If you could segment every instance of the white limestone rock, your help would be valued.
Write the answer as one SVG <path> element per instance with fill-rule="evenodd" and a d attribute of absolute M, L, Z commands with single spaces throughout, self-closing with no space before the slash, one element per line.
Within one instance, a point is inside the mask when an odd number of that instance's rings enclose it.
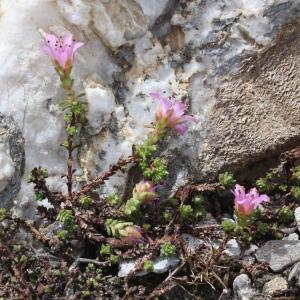
<path fill-rule="evenodd" d="M 146 32 L 148 25 L 147 20 L 140 6 L 133 0 L 102 0 L 100 1 L 94 1 L 92 8 L 94 27 L 97 32 L 106 44 L 113 48 L 119 47 L 125 43 L 141 37 Z"/>
<path fill-rule="evenodd" d="M 172 2 L 169 0 L 159 0 L 161 1 L 153 0 L 136 0 L 136 1 L 141 7 L 144 13 L 148 18 L 149 22 L 149 25 L 152 26 L 155 22 L 157 18 L 158 17 L 163 13 L 165 9 L 169 2 Z"/>
<path fill-rule="evenodd" d="M 1 0 L 0 41 L 0 112 L 13 118 L 22 131 L 25 139 L 26 162 L 20 193 L 16 199 L 16 210 L 33 218 L 30 188 L 25 182 L 32 167 L 40 165 L 49 169 L 49 182 L 54 183 L 66 171 L 65 151 L 59 146 L 65 139 L 63 114 L 59 105 L 64 96 L 59 81 L 48 57 L 40 51 L 41 39 L 39 29 L 61 35 L 72 32 L 77 40 L 84 41 L 85 45 L 76 54 L 74 73 L 76 92 L 81 93 L 87 85 L 88 117 L 88 126 L 83 130 L 80 138 L 83 143 L 75 163 L 78 170 L 77 177 L 82 181 L 92 179 L 122 155 L 130 155 L 132 144 L 142 141 L 150 130 L 144 126 L 154 120 L 157 103 L 148 96 L 149 91 L 157 91 L 184 99 L 199 122 L 191 127 L 185 137 L 172 137 L 162 150 L 170 166 L 170 175 L 165 185 L 170 192 L 173 186 L 214 177 L 219 171 L 229 165 L 238 168 L 266 154 L 270 149 L 274 152 L 284 149 L 299 136 L 300 127 L 298 103 L 295 99 L 299 89 L 297 69 L 292 65 L 297 59 L 297 39 L 292 33 L 298 26 L 294 21 L 299 15 L 299 0 L 277 1 L 273 0 L 239 1 L 222 0 L 210 1 L 194 0 L 182 5 L 175 5 L 177 1 L 131 0 L 59 0 L 51 1 L 29 0 L 25 1 Z M 126 181 L 123 175 L 118 172 L 100 193 L 104 194 L 123 189 Z M 290 23 L 292 29 L 281 37 L 289 36 L 289 43 L 276 39 L 276 35 L 284 24 Z M 123 55 L 129 60 L 124 64 L 118 57 Z M 251 56 L 261 58 L 250 62 Z M 97 87 L 88 86 L 93 81 Z M 241 65 L 246 67 L 240 73 Z"/>
<path fill-rule="evenodd" d="M 294 212 L 295 220 L 297 224 L 298 231 L 300 232 L 300 207 L 297 207 Z"/>
<path fill-rule="evenodd" d="M 86 117 L 89 124 L 89 134 L 98 134 L 101 130 L 103 128 L 107 126 L 115 107 L 115 99 L 114 95 L 109 87 L 106 87 L 98 83 L 92 82 L 88 82 L 85 88 L 88 104 Z"/>
<path fill-rule="evenodd" d="M 8 145 L 0 144 L 0 188 L 0 192 L 3 191 L 7 184 L 13 176 L 15 170 L 14 163 L 9 153 L 9 150 L 7 146 Z"/>

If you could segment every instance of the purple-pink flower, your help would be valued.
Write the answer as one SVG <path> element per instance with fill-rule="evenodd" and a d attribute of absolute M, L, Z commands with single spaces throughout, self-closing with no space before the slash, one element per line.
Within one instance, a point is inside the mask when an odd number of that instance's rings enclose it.
<path fill-rule="evenodd" d="M 248 216 L 252 214 L 254 211 L 261 203 L 270 201 L 270 198 L 266 195 L 265 194 L 261 195 L 260 196 L 256 188 L 252 188 L 248 193 L 245 192 L 245 188 L 243 186 L 236 184 L 235 187 L 234 191 L 232 191 L 235 197 L 234 202 L 235 200 L 235 209 L 237 213 L 237 214 L 242 215 Z"/>
<path fill-rule="evenodd" d="M 186 105 L 182 102 L 178 100 L 170 100 L 156 92 L 151 92 L 150 95 L 151 96 L 160 102 L 161 105 L 159 110 L 156 113 L 156 118 L 157 122 L 168 128 L 174 128 L 179 134 L 183 135 L 187 131 L 189 122 L 196 122 L 195 118 L 190 115 L 186 115 L 185 113 L 187 109 Z"/>
<path fill-rule="evenodd" d="M 68 69 L 72 67 L 74 58 L 74 54 L 80 47 L 84 45 L 82 42 L 75 42 L 72 34 L 69 34 L 64 37 L 58 37 L 52 34 L 44 33 L 43 36 L 46 42 L 45 46 L 42 46 L 42 50 L 50 56 L 53 60 L 55 64 L 57 64 L 64 70 Z"/>

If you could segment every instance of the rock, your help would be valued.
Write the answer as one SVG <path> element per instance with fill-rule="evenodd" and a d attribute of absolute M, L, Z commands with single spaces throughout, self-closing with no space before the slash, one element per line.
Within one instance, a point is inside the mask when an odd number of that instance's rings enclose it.
<path fill-rule="evenodd" d="M 260 290 L 261 291 L 263 287 L 266 283 L 270 281 L 274 278 L 274 275 L 275 274 L 267 272 L 269 273 L 266 273 L 259 277 L 255 278 L 254 283 L 253 281 L 253 286 L 256 290 Z"/>
<path fill-rule="evenodd" d="M 20 188 L 21 179 L 24 169 L 25 158 L 24 147 L 24 140 L 21 131 L 15 123 L 11 117 L 7 117 L 0 113 L 0 200 L 1 198 L 0 205 L 1 207 L 10 208 L 12 205 L 12 201 L 13 197 L 17 194 Z"/>
<path fill-rule="evenodd" d="M 182 234 L 181 235 L 180 237 L 182 241 L 185 248 L 186 252 L 192 254 L 196 252 L 199 248 L 204 243 L 203 240 L 196 238 L 189 234 L 184 234 L 186 233 Z"/>
<path fill-rule="evenodd" d="M 297 233 L 292 233 L 288 235 L 288 236 L 283 238 L 283 240 L 299 240 L 299 237 Z"/>
<path fill-rule="evenodd" d="M 212 96 L 211 89 L 207 90 L 206 85 L 194 77 L 194 82 L 198 87 L 198 91 L 194 89 L 192 99 L 193 112 L 199 111 L 200 107 L 197 99 L 201 98 L 202 100 L 215 97 L 216 101 L 214 106 L 210 112 L 210 119 L 205 121 L 207 125 L 206 132 L 199 157 L 198 176 L 204 178 L 214 178 L 219 170 L 232 169 L 239 169 L 265 158 L 273 154 L 279 155 L 283 149 L 288 149 L 296 145 L 295 139 L 298 135 L 300 122 L 299 106 L 296 100 L 299 89 L 298 79 L 291 77 L 299 75 L 299 68 L 293 68 L 294 61 L 299 59 L 299 37 L 297 33 L 299 29 L 299 23 L 295 22 L 292 29 L 283 28 L 281 32 L 286 32 L 289 42 L 280 35 L 272 41 L 277 45 L 264 53 L 256 63 L 250 60 L 247 65 L 235 79 L 229 77 L 219 86 L 220 90 Z M 288 20 L 291 16 L 284 15 L 288 10 L 276 1 L 272 1 L 261 11 L 263 16 L 268 16 L 270 28 L 265 27 L 266 31 L 273 32 L 279 27 L 272 22 Z M 266 35 L 252 35 L 251 31 L 255 28 L 258 29 L 262 23 L 256 23 L 260 18 L 254 20 L 253 27 L 249 27 L 243 22 L 231 26 L 232 35 L 245 37 L 245 32 L 254 37 L 252 41 L 264 45 L 268 44 Z M 205 83 L 209 84 L 211 75 L 217 71 L 219 75 L 226 71 L 228 65 L 240 64 L 241 55 L 232 56 L 228 61 L 223 63 L 218 70 L 210 70 Z M 286 3 L 293 19 L 299 16 L 300 1 L 292 1 Z M 281 95 L 291 92 L 291 97 L 285 100 L 286 104 L 282 110 L 282 100 Z M 208 36 L 207 43 L 219 39 L 212 34 Z M 207 12 L 207 3 L 202 6 L 203 12 Z M 223 19 L 224 23 L 230 22 L 229 16 Z M 247 14 L 254 9 L 247 6 Z M 273 14 L 281 16 L 277 21 Z M 261 7 L 255 6 L 256 14 Z M 199 20 L 203 19 L 199 10 Z M 293 120 L 288 123 L 285 116 L 289 116 L 288 120 Z M 224 51 L 221 46 L 217 51 Z M 198 38 L 196 43 L 202 43 Z M 291 75 L 287 70 L 293 70 Z M 213 81 L 218 82 L 215 76 Z M 295 11 L 291 12 L 292 6 Z"/>
<path fill-rule="evenodd" d="M 197 250 L 198 252 L 202 245 L 203 246 L 211 248 L 217 249 L 221 246 L 222 242 L 222 239 L 216 239 L 212 240 L 204 239 L 200 239 L 193 236 L 192 235 L 183 233 L 181 236 L 182 241 L 186 251 L 191 254 L 196 252 Z M 239 246 L 237 244 L 234 239 L 233 239 L 229 241 L 227 245 L 229 247 L 224 251 L 227 255 L 234 256 L 238 256 L 240 252 Z"/>
<path fill-rule="evenodd" d="M 115 109 L 115 98 L 110 88 L 102 85 L 102 84 L 90 81 L 85 87 L 86 95 L 88 103 L 88 107 L 86 116 L 89 126 L 89 134 L 93 135 L 100 133 L 101 130 L 107 126 L 109 121 L 111 120 L 111 116 Z"/>
<path fill-rule="evenodd" d="M 171 257 L 165 257 L 167 258 L 159 257 L 154 259 L 153 262 L 154 263 L 153 268 L 153 272 L 158 274 L 167 272 L 169 270 L 173 269 L 179 265 L 180 261 L 179 257 L 173 256 Z M 132 259 L 132 260 L 120 262 L 118 276 L 121 277 L 126 277 L 130 272 L 134 270 L 138 263 L 138 259 Z M 143 270 L 136 273 L 136 276 L 143 276 L 149 273 Z"/>
<path fill-rule="evenodd" d="M 257 251 L 255 255 L 259 262 L 267 262 L 272 270 L 275 272 L 283 271 L 282 270 L 300 260 L 300 241 L 295 241 L 275 240 L 271 240 L 266 243 L 259 249 Z"/>
<path fill-rule="evenodd" d="M 234 279 L 233 284 L 234 296 L 236 300 L 250 300 L 253 296 L 255 294 L 255 290 L 251 287 L 251 281 L 247 274 L 241 274 Z"/>
<path fill-rule="evenodd" d="M 136 1 L 141 7 L 144 13 L 149 19 L 149 25 L 152 26 L 155 22 L 158 17 L 162 14 L 163 14 L 168 5 L 172 4 L 173 1 L 167 0 L 161 0 L 158 2 L 155 0 L 136 0 Z"/>
<path fill-rule="evenodd" d="M 293 285 L 299 288 L 300 286 L 300 262 L 299 262 L 295 264 L 289 274 L 288 279 L 289 284 Z"/>
<path fill-rule="evenodd" d="M 224 253 L 230 256 L 235 257 L 239 256 L 241 253 L 240 247 L 235 239 L 230 239 L 227 243 L 223 252 Z"/>
<path fill-rule="evenodd" d="M 275 277 L 264 285 L 263 288 L 263 293 L 273 296 L 279 295 L 287 291 L 288 289 L 288 285 L 287 281 L 283 278 L 279 276 L 277 276 Z"/>
<path fill-rule="evenodd" d="M 280 232 L 281 230 L 284 234 L 288 234 L 295 233 L 297 229 L 297 227 L 282 227 L 278 229 L 280 229 Z"/>
<path fill-rule="evenodd" d="M 140 6 L 133 0 L 103 0 L 96 3 L 92 8 L 94 19 L 94 27 L 106 44 L 113 48 L 119 47 L 125 43 L 141 37 L 147 30 L 148 25 L 147 20 Z"/>
<path fill-rule="evenodd" d="M 174 256 L 175 257 L 159 258 L 158 258 L 154 260 L 153 271 L 155 273 L 163 273 L 169 270 L 173 269 L 179 265 L 180 261 L 180 260 L 178 257 Z"/>
<path fill-rule="evenodd" d="M 293 147 L 299 138 L 300 118 L 297 96 L 299 92 L 298 76 L 299 70 L 295 65 L 299 58 L 299 4 L 298 0 L 277 1 L 273 0 L 247 1 L 185 1 L 184 5 L 177 0 L 111 0 L 42 1 L 38 0 L 17 1 L 1 0 L 0 86 L 0 113 L 12 116 L 23 132 L 26 143 L 26 164 L 17 203 L 20 214 L 33 218 L 34 214 L 31 186 L 25 181 L 32 167 L 40 165 L 49 169 L 49 181 L 61 183 L 61 177 L 65 172 L 65 153 L 59 146 L 65 138 L 63 114 L 59 105 L 64 96 L 58 78 L 48 57 L 40 51 L 41 39 L 38 33 L 39 28 L 62 36 L 71 30 L 77 40 L 84 41 L 85 45 L 77 52 L 73 72 L 76 92 L 81 93 L 90 82 L 96 83 L 98 88 L 89 90 L 88 100 L 90 107 L 87 126 L 81 133 L 82 146 L 79 150 L 75 178 L 79 182 L 88 181 L 112 164 L 123 154 L 127 156 L 131 154 L 132 145 L 141 142 L 150 130 L 144 126 L 154 121 L 157 104 L 147 94 L 154 90 L 184 99 L 199 122 L 191 127 L 184 137 L 170 136 L 161 151 L 169 164 L 169 176 L 166 182 L 166 195 L 170 195 L 180 186 L 190 182 L 213 180 L 218 173 L 226 169 L 237 170 Z M 135 182 L 119 172 L 99 191 L 104 195 L 114 192 L 123 192 L 129 182 Z"/>
<path fill-rule="evenodd" d="M 51 224 L 45 227 L 42 227 L 40 230 L 43 235 L 48 239 L 52 239 L 55 235 L 57 235 L 59 231 L 64 230 L 65 228 L 63 223 L 59 221 L 56 221 Z"/>
<path fill-rule="evenodd" d="M 216 225 L 218 224 L 217 220 L 213 217 L 211 213 L 206 213 L 205 218 L 200 221 L 199 221 L 197 225 L 201 226 L 202 225 Z"/>
<path fill-rule="evenodd" d="M 242 260 L 243 260 L 243 262 L 247 265 L 251 265 L 255 263 L 255 258 L 253 256 L 249 255 L 245 255 Z"/>
<path fill-rule="evenodd" d="M 137 259 L 133 259 L 135 260 L 125 261 L 120 262 L 119 266 L 119 270 L 118 275 L 120 277 L 125 277 L 136 268 L 138 261 Z M 141 276 L 147 274 L 147 272 L 146 271 L 142 271 Z M 139 272 L 138 274 L 140 274 Z"/>
<path fill-rule="evenodd" d="M 294 212 L 295 220 L 297 224 L 298 230 L 300 233 L 300 207 L 297 207 Z"/>
<path fill-rule="evenodd" d="M 250 244 L 250 247 L 246 250 L 244 254 L 247 256 L 247 255 L 251 255 L 255 253 L 257 250 L 258 249 L 259 249 L 257 245 L 254 244 Z"/>

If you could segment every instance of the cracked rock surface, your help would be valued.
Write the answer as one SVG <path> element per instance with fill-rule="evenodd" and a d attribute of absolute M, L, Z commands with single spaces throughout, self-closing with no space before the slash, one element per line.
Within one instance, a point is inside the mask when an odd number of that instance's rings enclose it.
<path fill-rule="evenodd" d="M 0 113 L 0 191 L 1 207 L 9 208 L 13 205 L 12 200 L 19 190 L 21 177 L 24 169 L 24 162 L 25 158 L 24 151 L 24 142 L 22 134 L 20 130 L 14 122 L 12 118 L 7 117 Z"/>
<path fill-rule="evenodd" d="M 121 154 L 130 155 L 132 144 L 142 140 L 149 130 L 144 126 L 153 120 L 157 103 L 148 96 L 149 91 L 156 91 L 181 98 L 189 105 L 190 113 L 195 115 L 200 123 L 191 127 L 184 139 L 171 136 L 162 152 L 170 163 L 170 174 L 166 186 L 171 194 L 178 187 L 190 181 L 200 181 L 213 180 L 219 171 L 227 169 L 238 169 L 289 149 L 299 142 L 300 122 L 299 45 L 299 28 L 300 4 L 298 0 L 279 1 L 275 0 L 236 1 L 226 0 L 203 1 L 163 0 L 125 0 L 55 0 L 51 1 L 29 0 L 25 1 L 1 0 L 0 26 L 1 42 L 0 49 L 0 111 L 3 115 L 12 117 L 24 134 L 26 160 L 24 175 L 16 173 L 21 186 L 20 192 L 12 197 L 19 203 L 15 207 L 17 213 L 29 217 L 33 216 L 32 191 L 26 179 L 30 170 L 39 164 L 49 169 L 48 183 L 53 189 L 65 191 L 65 183 L 60 177 L 65 171 L 65 152 L 58 146 L 65 138 L 63 115 L 59 106 L 63 94 L 59 87 L 59 81 L 48 57 L 40 52 L 41 39 L 38 29 L 61 35 L 72 32 L 77 40 L 84 41 L 86 45 L 78 51 L 74 71 L 77 92 L 86 91 L 88 106 L 88 123 L 81 133 L 82 148 L 77 154 L 77 181 L 88 181 L 118 159 Z M 100 192 L 104 194 L 124 190 L 127 179 L 119 172 Z"/>

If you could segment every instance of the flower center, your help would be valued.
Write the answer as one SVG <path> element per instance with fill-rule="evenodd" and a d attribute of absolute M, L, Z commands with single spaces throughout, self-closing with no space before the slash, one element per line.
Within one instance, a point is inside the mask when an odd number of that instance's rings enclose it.
<path fill-rule="evenodd" d="M 55 42 L 53 46 L 54 50 L 60 52 L 65 52 L 67 49 L 72 47 L 72 44 L 66 44 L 63 38 L 61 36 L 60 38 L 55 40 Z M 50 42 L 52 41 L 48 40 L 48 44 L 52 43 Z M 74 43 L 74 40 L 73 41 Z"/>

